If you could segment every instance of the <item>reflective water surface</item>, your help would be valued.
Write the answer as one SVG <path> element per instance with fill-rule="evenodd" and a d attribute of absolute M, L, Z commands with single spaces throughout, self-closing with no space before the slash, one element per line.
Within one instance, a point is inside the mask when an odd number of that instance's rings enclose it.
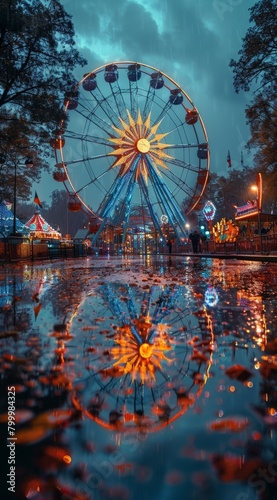
<path fill-rule="evenodd" d="M 0 309 L 1 405 L 0 414 L 2 474 L 5 482 L 3 498 L 25 498 L 34 500 L 107 499 L 163 500 L 180 499 L 243 500 L 277 498 L 277 450 L 276 441 L 277 419 L 277 343 L 276 336 L 277 314 L 277 265 L 273 263 L 228 261 L 195 257 L 177 257 L 160 256 L 148 258 L 97 259 L 93 258 L 36 264 L 22 263 L 0 268 Z"/>

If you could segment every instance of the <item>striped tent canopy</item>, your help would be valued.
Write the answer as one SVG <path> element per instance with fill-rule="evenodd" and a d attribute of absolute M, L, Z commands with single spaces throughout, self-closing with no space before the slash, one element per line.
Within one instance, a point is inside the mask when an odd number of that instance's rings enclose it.
<path fill-rule="evenodd" d="M 10 210 L 11 204 L 3 200 L 0 204 L 0 232 L 1 232 L 0 236 L 7 236 L 13 232 L 14 219 L 14 215 L 12 211 Z M 21 234 L 24 235 L 28 235 L 29 233 L 29 228 L 26 227 L 20 220 L 16 218 L 16 232 Z"/>
<path fill-rule="evenodd" d="M 29 221 L 25 224 L 29 229 L 30 231 L 30 237 L 34 239 L 61 239 L 61 234 L 50 226 L 41 215 L 39 211 L 36 211 Z"/>

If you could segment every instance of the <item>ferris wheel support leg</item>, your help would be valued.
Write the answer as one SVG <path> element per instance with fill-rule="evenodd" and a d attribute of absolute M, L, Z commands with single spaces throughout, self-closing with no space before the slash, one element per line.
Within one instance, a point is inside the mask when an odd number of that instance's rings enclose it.
<path fill-rule="evenodd" d="M 106 223 L 106 219 L 103 219 L 103 220 L 100 225 L 97 231 L 94 235 L 91 241 L 91 246 L 93 250 L 94 251 L 96 256 L 98 256 L 98 250 L 96 244 L 97 241 L 100 235 L 103 230 Z"/>
<path fill-rule="evenodd" d="M 164 244 L 165 244 L 165 240 L 159 222 L 157 214 L 154 212 L 153 207 L 149 198 L 149 196 L 146 184 L 144 180 L 142 178 L 141 185 L 141 186 L 145 200 L 154 224 L 155 229 L 159 235 Z"/>
<path fill-rule="evenodd" d="M 131 211 L 131 203 L 134 189 L 135 185 L 135 179 L 133 174 L 132 178 L 129 183 L 126 195 L 126 207 L 124 217 L 124 225 L 123 230 L 122 243 L 124 244 L 126 239 L 127 233 L 127 229 L 129 222 Z"/>
<path fill-rule="evenodd" d="M 177 208 L 178 205 L 168 188 L 162 179 L 161 180 L 151 163 L 148 160 L 149 172 L 151 176 L 152 183 L 159 199 L 160 199 L 166 210 L 166 215 L 168 215 L 171 224 L 178 239 L 185 236 L 185 232 L 184 230 L 185 224 L 185 220 L 182 215 L 181 211 Z"/>
<path fill-rule="evenodd" d="M 99 208 L 98 213 L 99 217 L 103 218 L 105 219 L 109 217 L 124 187 L 124 182 L 126 182 L 126 180 L 118 175 L 112 187 L 107 194 L 104 199 Z"/>

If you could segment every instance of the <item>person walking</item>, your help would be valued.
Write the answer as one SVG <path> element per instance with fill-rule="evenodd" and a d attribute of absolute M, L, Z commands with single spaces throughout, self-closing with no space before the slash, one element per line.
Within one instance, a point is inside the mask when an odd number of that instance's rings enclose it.
<path fill-rule="evenodd" d="M 169 239 L 168 238 L 167 244 L 169 252 L 170 255 L 172 252 L 172 241 Z"/>
<path fill-rule="evenodd" d="M 193 253 L 195 254 L 199 253 L 199 249 L 200 237 L 199 233 L 196 230 L 191 233 L 190 232 L 189 239 L 190 239 L 192 243 Z"/>

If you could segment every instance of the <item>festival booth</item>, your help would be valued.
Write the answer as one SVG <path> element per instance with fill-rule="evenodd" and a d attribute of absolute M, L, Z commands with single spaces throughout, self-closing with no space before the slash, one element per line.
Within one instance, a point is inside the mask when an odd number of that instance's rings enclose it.
<path fill-rule="evenodd" d="M 13 231 L 15 222 L 16 233 L 22 236 L 28 236 L 29 230 L 17 217 L 14 222 L 14 215 L 11 209 L 11 204 L 3 200 L 0 204 L 0 238 L 5 238 L 9 236 Z"/>
<path fill-rule="evenodd" d="M 37 210 L 31 218 L 25 225 L 30 231 L 29 235 L 30 239 L 38 240 L 42 240 L 44 242 L 50 240 L 61 240 L 61 233 L 53 229 L 45 220 L 40 214 L 41 213 Z"/>
<path fill-rule="evenodd" d="M 230 219 L 226 221 L 226 218 L 222 218 L 220 222 L 218 222 L 213 226 L 212 230 L 214 246 L 215 252 L 222 251 L 224 244 L 224 251 L 232 252 L 236 252 L 237 248 L 237 240 L 239 231 L 239 227 Z"/>
<path fill-rule="evenodd" d="M 215 244 L 215 250 L 220 249 L 220 245 L 224 244 L 224 251 L 234 251 L 238 253 L 252 253 L 256 252 L 267 253 L 273 252 L 277 250 L 277 215 L 273 214 L 263 213 L 262 206 L 262 195 L 263 191 L 262 184 L 262 176 L 259 172 L 256 177 L 256 184 L 251 187 L 255 193 L 255 199 L 247 201 L 243 206 L 236 206 L 235 221 L 223 219 L 213 227 L 213 237 Z"/>
<path fill-rule="evenodd" d="M 248 204 L 238 208 L 235 217 L 236 222 L 239 228 L 239 234 L 238 239 L 240 251 L 250 252 L 257 251 L 269 252 L 277 250 L 277 215 L 273 214 L 258 212 L 255 206 L 250 207 L 249 202 Z"/>
<path fill-rule="evenodd" d="M 25 225 L 29 228 L 29 236 L 32 246 L 32 258 L 54 257 L 56 253 L 58 258 L 60 251 L 60 247 L 61 233 L 52 228 L 40 214 L 38 209 L 31 218 Z"/>
<path fill-rule="evenodd" d="M 4 201 L 0 202 L 0 258 L 13 260 L 17 260 L 20 258 L 25 258 L 30 256 L 29 239 L 28 237 L 29 233 L 29 229 L 17 218 L 16 218 L 11 210 L 11 203 Z"/>
<path fill-rule="evenodd" d="M 256 198 L 247 202 L 245 205 L 237 207 L 235 218 L 236 222 L 239 226 L 239 245 L 240 251 L 261 252 L 266 252 L 268 253 L 277 250 L 277 238 L 276 229 L 277 215 L 264 213 L 262 209 L 262 196 L 263 192 L 262 183 L 262 176 L 259 172 L 256 177 L 256 185 L 251 188 L 256 191 Z"/>

